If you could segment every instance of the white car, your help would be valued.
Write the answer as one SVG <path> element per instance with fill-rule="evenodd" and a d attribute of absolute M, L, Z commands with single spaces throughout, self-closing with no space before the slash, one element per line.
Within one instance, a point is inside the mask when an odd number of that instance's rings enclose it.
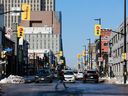
<path fill-rule="evenodd" d="M 82 73 L 84 72 L 78 72 L 76 76 L 76 79 L 83 79 L 84 74 Z"/>
<path fill-rule="evenodd" d="M 74 74 L 72 70 L 65 70 L 64 73 L 65 82 L 75 82 L 75 78 Z"/>

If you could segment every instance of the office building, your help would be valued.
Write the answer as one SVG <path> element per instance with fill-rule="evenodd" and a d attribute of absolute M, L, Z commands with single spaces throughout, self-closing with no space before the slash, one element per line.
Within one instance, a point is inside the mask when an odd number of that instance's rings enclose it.
<path fill-rule="evenodd" d="M 55 54 L 59 53 L 60 49 L 61 51 L 61 45 L 62 47 L 61 42 L 61 14 L 60 12 L 46 11 L 34 11 L 32 12 L 31 13 L 31 20 L 29 21 L 21 21 L 20 26 L 24 26 L 24 39 L 28 41 L 29 44 L 28 55 L 30 61 L 29 63 L 33 62 L 33 59 L 36 59 L 37 62 L 37 57 L 41 58 L 42 60 L 44 56 L 44 52 L 45 53 L 53 52 Z"/>
<path fill-rule="evenodd" d="M 109 61 L 109 66 L 111 70 L 111 71 L 116 78 L 123 82 L 123 74 L 124 60 L 122 57 L 122 55 L 124 52 L 124 36 L 122 34 L 112 33 L 112 35 L 110 37 L 110 42 L 109 40 L 110 44 L 109 42 L 110 46 L 109 55 L 109 59 L 112 59 L 110 60 Z M 123 23 L 125 22 L 121 23 L 119 27 L 117 28 L 116 32 L 118 32 L 123 33 L 124 31 L 124 25 Z M 126 55 L 127 65 L 128 63 L 128 48 L 127 51 Z M 127 25 L 126 28 L 126 34 L 128 37 L 128 27 Z M 128 17 L 127 19 L 127 24 L 128 26 Z M 127 49 L 128 47 L 128 43 L 126 45 Z M 128 69 L 128 64 L 127 66 L 127 71 Z M 128 42 L 128 38 L 127 41 Z"/>

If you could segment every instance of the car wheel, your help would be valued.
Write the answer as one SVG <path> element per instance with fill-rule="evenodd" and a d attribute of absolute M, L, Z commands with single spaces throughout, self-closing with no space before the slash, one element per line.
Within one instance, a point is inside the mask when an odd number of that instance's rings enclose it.
<path fill-rule="evenodd" d="M 99 83 L 98 79 L 96 82 L 95 80 L 95 83 Z"/>
<path fill-rule="evenodd" d="M 54 82 L 52 81 L 54 80 L 50 80 L 50 83 Z"/>

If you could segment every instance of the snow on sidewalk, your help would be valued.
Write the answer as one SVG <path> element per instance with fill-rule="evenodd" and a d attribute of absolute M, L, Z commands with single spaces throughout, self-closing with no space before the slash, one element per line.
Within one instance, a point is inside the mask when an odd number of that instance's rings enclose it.
<path fill-rule="evenodd" d="M 106 77 L 101 78 L 104 79 L 106 83 L 111 84 L 124 84 L 123 80 L 122 79 L 118 79 L 114 77 L 115 78 Z M 128 84 L 128 81 L 125 83 Z"/>
<path fill-rule="evenodd" d="M 23 77 L 15 75 L 11 75 L 7 78 L 5 78 L 0 81 L 0 83 L 24 83 L 25 81 Z"/>

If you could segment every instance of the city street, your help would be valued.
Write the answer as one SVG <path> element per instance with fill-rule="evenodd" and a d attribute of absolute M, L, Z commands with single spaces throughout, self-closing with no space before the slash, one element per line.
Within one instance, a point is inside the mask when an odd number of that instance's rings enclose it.
<path fill-rule="evenodd" d="M 54 83 L 36 83 L 20 84 L 12 84 L 6 85 L 8 86 L 4 88 L 1 93 L 1 96 L 128 96 L 128 91 L 127 93 L 128 87 L 128 85 L 117 85 L 101 83 L 97 84 L 93 83 L 83 83 L 80 81 L 75 82 L 77 83 L 67 83 L 65 84 L 69 87 L 66 89 L 64 89 L 62 85 L 59 85 L 59 88 L 57 89 L 54 88 L 56 83 L 56 81 L 52 82 Z"/>
<path fill-rule="evenodd" d="M 0 96 L 128 96 L 128 9 L 128 0 L 0 0 Z"/>

